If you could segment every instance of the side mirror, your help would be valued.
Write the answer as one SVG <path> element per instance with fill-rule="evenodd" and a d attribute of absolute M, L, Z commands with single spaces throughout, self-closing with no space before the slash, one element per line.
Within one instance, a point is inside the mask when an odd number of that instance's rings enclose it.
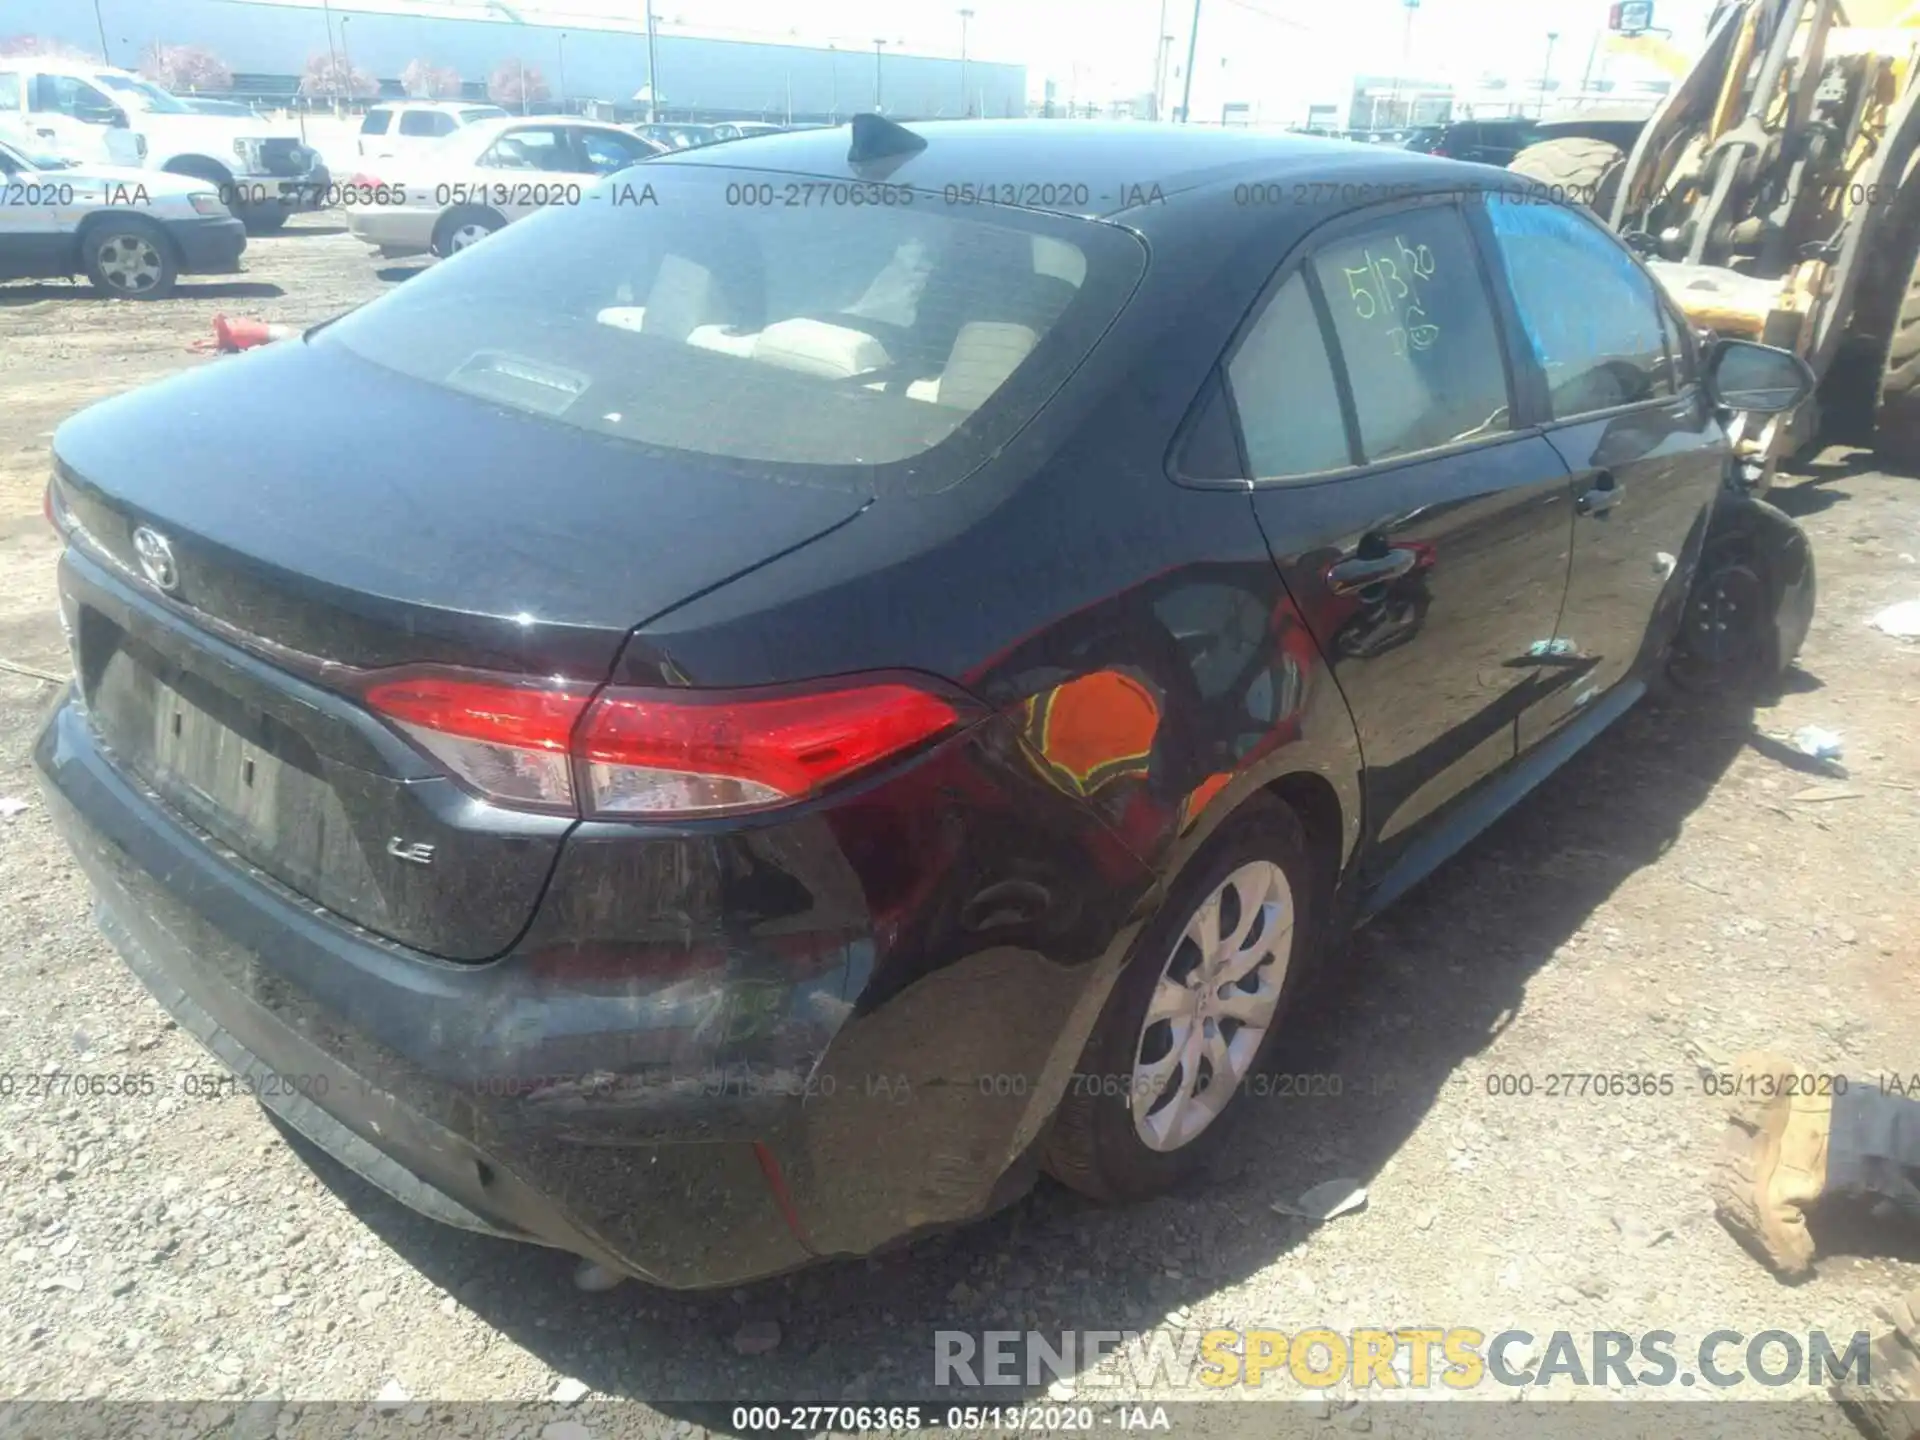
<path fill-rule="evenodd" d="M 1812 394 L 1817 381 L 1804 360 L 1788 351 L 1748 341 L 1725 339 L 1717 341 L 1707 357 L 1706 384 L 1714 403 L 1724 409 L 1771 415 L 1791 412 Z"/>

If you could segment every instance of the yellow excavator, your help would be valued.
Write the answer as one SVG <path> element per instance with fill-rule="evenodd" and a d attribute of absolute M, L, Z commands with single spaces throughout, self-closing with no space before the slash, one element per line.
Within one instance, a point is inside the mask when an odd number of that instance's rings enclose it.
<path fill-rule="evenodd" d="M 1551 195 L 1587 204 L 1641 254 L 1693 323 L 1714 333 L 1776 344 L 1803 356 L 1821 382 L 1815 399 L 1788 418 L 1735 417 L 1734 434 L 1748 485 L 1764 494 L 1781 459 L 1821 442 L 1873 445 L 1889 465 L 1920 470 L 1920 0 L 1723 0 L 1713 10 L 1704 47 L 1646 119 L 1573 115 L 1515 158 L 1511 168 Z M 1614 6 L 1614 28 L 1647 32 L 1652 6 L 1642 1 Z"/>

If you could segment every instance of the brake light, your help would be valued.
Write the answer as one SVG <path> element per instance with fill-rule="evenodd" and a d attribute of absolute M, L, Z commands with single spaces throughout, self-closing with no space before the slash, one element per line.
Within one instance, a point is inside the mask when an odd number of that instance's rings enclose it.
<path fill-rule="evenodd" d="M 377 679 L 362 692 L 364 701 L 480 794 L 510 806 L 623 818 L 671 818 L 714 815 L 790 804 L 947 733 L 965 719 L 961 706 L 930 689 L 891 676 L 814 691 L 751 695 L 609 688 L 595 697 L 591 686 L 565 681 L 527 681 L 424 666 Z"/>
<path fill-rule="evenodd" d="M 569 682 L 518 682 L 505 677 L 476 677 L 448 670 L 422 669 L 375 681 L 363 694 L 364 701 L 481 794 L 508 805 L 566 811 L 574 810 L 569 739 L 591 696 L 593 687 Z"/>
<path fill-rule="evenodd" d="M 355 172 L 349 183 L 349 190 L 375 190 L 384 188 L 386 182 L 365 172 Z"/>

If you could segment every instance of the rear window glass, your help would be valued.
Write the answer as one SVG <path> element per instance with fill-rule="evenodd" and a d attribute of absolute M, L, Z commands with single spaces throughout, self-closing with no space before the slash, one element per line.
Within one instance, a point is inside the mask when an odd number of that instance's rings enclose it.
<path fill-rule="evenodd" d="M 471 124 L 481 120 L 505 117 L 509 112 L 497 107 L 476 107 L 460 111 L 461 124 Z"/>
<path fill-rule="evenodd" d="M 362 134 L 386 134 L 390 121 L 392 112 L 382 109 L 371 109 L 365 116 L 361 129 Z"/>
<path fill-rule="evenodd" d="M 737 201 L 744 188 L 780 188 L 789 178 L 713 166 L 657 165 L 588 190 L 581 203 L 540 211 L 324 329 L 315 342 L 343 345 L 368 360 L 432 383 L 639 445 L 711 457 L 752 473 L 808 466 L 811 478 L 871 487 L 876 467 L 899 467 L 909 489 L 938 489 L 963 477 L 1027 422 L 1083 359 L 1130 295 L 1145 265 L 1142 245 L 1116 226 L 1012 211 L 950 213 L 919 191 L 906 203 L 758 207 Z"/>

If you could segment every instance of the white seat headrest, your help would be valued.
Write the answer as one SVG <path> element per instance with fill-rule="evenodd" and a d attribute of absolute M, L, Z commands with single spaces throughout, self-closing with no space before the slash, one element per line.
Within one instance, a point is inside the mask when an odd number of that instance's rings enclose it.
<path fill-rule="evenodd" d="M 887 368 L 891 357 L 877 338 L 859 331 L 804 317 L 775 322 L 759 334 L 752 352 L 754 360 L 825 378 L 847 378 Z"/>

